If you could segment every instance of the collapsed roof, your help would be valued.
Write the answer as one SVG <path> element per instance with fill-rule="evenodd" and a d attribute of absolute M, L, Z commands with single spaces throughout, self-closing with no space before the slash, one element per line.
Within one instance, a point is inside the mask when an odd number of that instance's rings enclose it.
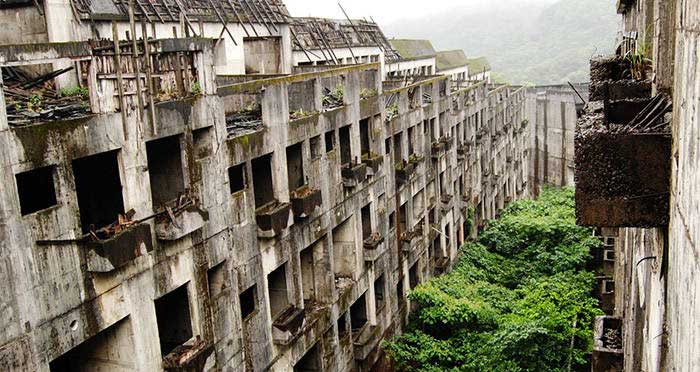
<path fill-rule="evenodd" d="M 400 58 L 398 54 L 390 44 L 382 31 L 375 22 L 363 20 L 339 20 L 323 18 L 297 17 L 289 19 L 293 35 L 294 49 L 298 51 L 309 50 L 321 50 L 364 47 L 377 47 L 384 52 L 386 62 L 394 62 Z"/>
<path fill-rule="evenodd" d="M 284 3 L 280 0 L 189 0 L 185 1 L 177 0 L 136 0 L 134 4 L 134 14 L 137 19 L 143 19 L 149 22 L 180 22 L 181 14 L 187 23 L 196 21 L 219 22 L 223 19 L 228 22 L 264 24 L 269 23 L 287 23 L 289 13 Z M 71 4 L 75 13 L 80 19 L 89 20 L 128 20 L 129 0 L 71 0 Z"/>

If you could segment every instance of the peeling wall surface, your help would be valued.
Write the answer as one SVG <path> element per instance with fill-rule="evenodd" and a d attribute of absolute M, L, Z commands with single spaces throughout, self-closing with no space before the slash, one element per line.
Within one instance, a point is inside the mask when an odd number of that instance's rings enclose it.
<path fill-rule="evenodd" d="M 152 46 L 157 61 L 188 61 L 187 67 L 170 71 L 163 62 L 158 72 L 171 94 L 139 100 L 133 71 L 120 78 L 99 72 L 113 57 L 80 43 L 86 55 L 68 55 L 63 44 L 23 46 L 15 56 L 0 47 L 3 63 L 80 63 L 85 70 L 91 115 L 68 120 L 46 120 L 20 126 L 8 119 L 3 93 L 0 97 L 0 277 L 0 370 L 33 371 L 81 370 L 93 366 L 117 371 L 206 370 L 274 370 L 360 371 L 386 367 L 379 341 L 403 330 L 411 307 L 406 295 L 412 287 L 452 268 L 460 246 L 512 201 L 528 195 L 530 125 L 526 118 L 526 90 L 481 82 L 459 89 L 441 75 L 402 88 L 383 90 L 381 63 L 336 67 L 303 74 L 274 76 L 217 87 L 220 48 L 214 39 L 161 39 Z M 109 237 L 97 226 L 82 226 L 92 216 L 106 211 L 119 208 L 121 221 Z M 54 187 L 19 187 L 17 175 L 28 173 L 36 177 L 49 174 L 41 183 Z M 48 201 L 44 208 L 23 214 L 27 196 Z M 176 190 L 187 190 L 177 201 L 154 204 L 155 196 L 170 195 Z M 289 52 L 289 35 L 281 25 L 282 55 Z M 238 71 L 243 59 L 235 58 L 224 71 Z M 290 187 L 289 163 L 297 173 Z M 80 164 L 95 164 L 88 176 Z M 331 100 L 328 90 L 343 92 Z M 119 78 L 128 94 L 119 93 Z M 197 351 L 180 360 L 183 351 Z M 100 216 L 117 222 L 118 215 Z M 48 166 L 51 172 L 31 173 Z"/>

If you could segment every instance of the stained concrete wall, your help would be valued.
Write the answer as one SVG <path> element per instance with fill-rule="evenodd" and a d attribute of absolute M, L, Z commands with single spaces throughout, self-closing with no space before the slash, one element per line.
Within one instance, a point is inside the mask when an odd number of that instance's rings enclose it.
<path fill-rule="evenodd" d="M 559 86 L 546 86 L 529 88 L 527 96 L 527 118 L 531 123 L 532 133 L 530 146 L 531 156 L 533 163 L 529 176 L 532 190 L 539 190 L 546 185 L 559 186 L 574 186 L 574 138 L 579 111 L 585 102 L 567 85 Z M 576 84 L 575 87 L 584 100 L 588 101 L 588 84 Z"/>

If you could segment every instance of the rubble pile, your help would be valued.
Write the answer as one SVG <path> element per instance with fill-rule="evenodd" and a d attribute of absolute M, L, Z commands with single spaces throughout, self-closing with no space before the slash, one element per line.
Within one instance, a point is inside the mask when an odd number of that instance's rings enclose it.
<path fill-rule="evenodd" d="M 73 70 L 73 67 L 54 71 L 32 79 L 26 74 L 20 70 L 12 67 L 2 67 L 8 124 L 12 126 L 24 126 L 47 121 L 73 119 L 91 114 L 87 89 L 78 87 L 71 89 L 64 89 L 57 93 L 54 81 L 56 77 Z"/>

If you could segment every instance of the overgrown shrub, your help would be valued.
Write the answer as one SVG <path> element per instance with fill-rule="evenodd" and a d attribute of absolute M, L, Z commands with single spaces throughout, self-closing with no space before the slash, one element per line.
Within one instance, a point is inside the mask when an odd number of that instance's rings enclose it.
<path fill-rule="evenodd" d="M 512 203 L 497 221 L 493 221 L 477 242 L 462 246 L 459 262 L 450 274 L 435 278 L 412 291 L 408 297 L 419 305 L 405 333 L 382 346 L 400 371 L 564 371 L 586 364 L 585 355 L 590 352 L 592 344 L 592 321 L 601 312 L 595 299 L 591 297 L 594 275 L 584 269 L 591 250 L 598 243 L 589 230 L 575 225 L 573 190 L 547 189 L 538 200 L 526 200 Z"/>

